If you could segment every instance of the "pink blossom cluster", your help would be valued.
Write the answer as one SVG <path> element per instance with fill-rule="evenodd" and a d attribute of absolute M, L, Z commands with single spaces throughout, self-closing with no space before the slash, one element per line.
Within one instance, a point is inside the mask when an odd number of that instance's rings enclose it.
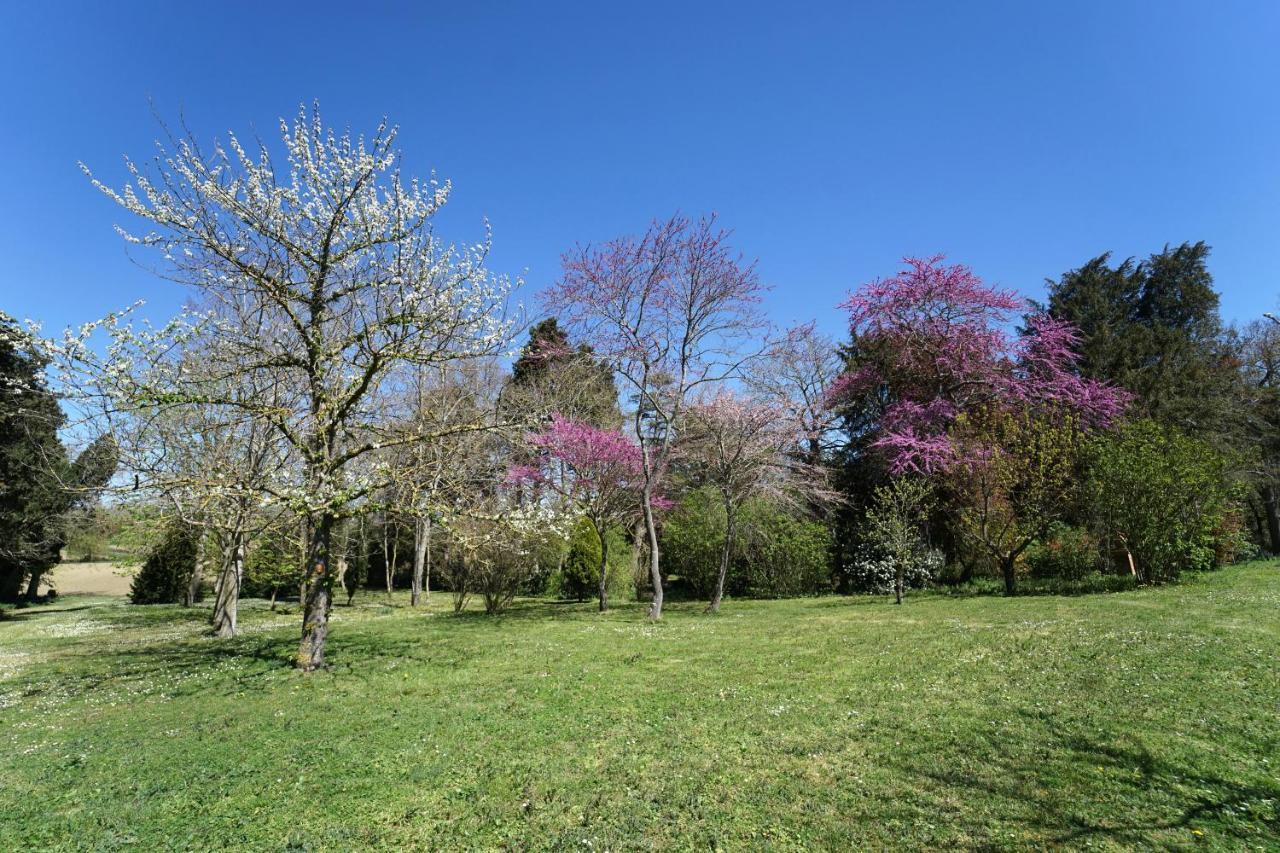
<path fill-rule="evenodd" d="M 880 436 L 873 445 L 887 456 L 892 471 L 932 473 L 956 464 L 956 452 L 946 432 L 959 414 L 980 406 L 996 404 L 1070 413 L 1086 428 L 1102 428 L 1119 418 L 1128 402 L 1126 391 L 1081 377 L 1077 369 L 1078 332 L 1071 325 L 1037 312 L 1028 316 L 1020 335 L 1008 332 L 1013 315 L 1027 305 L 1014 291 L 989 287 L 965 265 L 944 265 L 942 255 L 927 258 L 904 258 L 905 268 L 896 275 L 864 285 L 840 306 L 850 311 L 850 326 L 860 361 L 833 384 L 828 401 L 836 406 L 857 396 L 885 388 L 891 401 L 883 415 Z"/>

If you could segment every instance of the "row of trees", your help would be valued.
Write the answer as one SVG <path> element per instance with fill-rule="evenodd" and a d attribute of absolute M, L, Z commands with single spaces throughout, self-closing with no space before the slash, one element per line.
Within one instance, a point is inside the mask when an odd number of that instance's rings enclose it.
<path fill-rule="evenodd" d="M 150 230 L 124 239 L 160 252 L 162 274 L 189 285 L 193 300 L 175 320 L 154 330 L 119 313 L 50 342 L 12 333 L 51 367 L 73 434 L 109 447 L 125 473 L 114 480 L 113 497 L 163 506 L 176 531 L 163 553 L 176 554 L 184 599 L 193 603 L 212 567 L 214 629 L 232 636 L 245 578 L 259 590 L 298 586 L 303 613 L 298 667 L 322 667 L 335 588 L 353 589 L 378 561 L 389 589 L 404 546 L 410 553 L 412 603 L 429 594 L 433 564 L 460 606 L 474 593 L 495 611 L 547 573 L 580 590 L 586 552 L 600 610 L 609 607 L 611 566 L 624 548 L 656 620 L 673 577 L 718 608 L 727 591 L 805 592 L 833 584 L 903 590 L 929 576 L 997 572 L 1011 594 L 1030 564 L 1050 566 L 1065 542 L 1149 581 L 1223 558 L 1240 483 L 1248 478 L 1279 546 L 1270 451 L 1244 455 L 1242 446 L 1270 447 L 1274 409 L 1270 330 L 1259 326 L 1241 340 L 1221 327 L 1201 244 L 1169 250 L 1141 264 L 1098 259 L 1051 284 L 1048 304 L 1037 307 L 940 258 L 908 259 L 899 274 L 863 285 L 847 301 L 851 338 L 842 348 L 807 324 L 774 334 L 758 309 L 765 286 L 713 217 L 656 221 L 641 235 L 571 249 L 542 305 L 553 318 L 535 325 L 509 371 L 501 363 L 525 325 L 511 298 L 517 284 L 487 270 L 488 239 L 464 248 L 442 242 L 432 226 L 450 185 L 402 178 L 394 128 L 384 125 L 368 140 L 325 129 L 315 110 L 281 126 L 283 164 L 265 146 L 249 152 L 234 135 L 206 152 L 191 138 L 173 138 L 150 167 L 128 163 L 132 181 L 121 190 L 93 183 Z M 1153 523 L 1172 484 L 1180 488 L 1178 522 Z M 787 571 L 821 553 L 826 570 Z M 154 576 L 175 576 L 159 553 Z"/>

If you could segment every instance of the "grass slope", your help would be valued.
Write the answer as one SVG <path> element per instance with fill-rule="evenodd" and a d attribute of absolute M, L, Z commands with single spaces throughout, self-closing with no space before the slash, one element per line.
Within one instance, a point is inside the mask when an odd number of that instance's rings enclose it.
<path fill-rule="evenodd" d="M 589 606 L 525 602 L 504 619 L 447 615 L 442 597 L 425 613 L 369 595 L 334 614 L 330 672 L 304 678 L 289 669 L 299 618 L 248 603 L 243 637 L 226 643 L 204 636 L 203 614 L 172 607 L 132 607 L 110 598 L 70 597 L 0 622 L 0 849 L 347 849 L 371 847 L 468 848 L 790 848 L 871 846 L 1280 847 L 1280 568 L 1256 562 L 1162 589 L 1066 598 L 917 596 L 901 607 L 872 598 L 730 603 L 717 619 L 677 604 L 660 625 L 649 625 L 636 604 L 600 617 Z"/>

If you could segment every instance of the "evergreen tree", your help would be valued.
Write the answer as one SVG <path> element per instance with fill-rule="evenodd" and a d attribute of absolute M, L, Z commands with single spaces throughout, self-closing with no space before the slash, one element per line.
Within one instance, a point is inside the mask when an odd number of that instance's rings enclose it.
<path fill-rule="evenodd" d="M 1112 382 L 1134 393 L 1134 412 L 1182 430 L 1211 437 L 1217 443 L 1231 442 L 1234 429 L 1231 401 L 1238 381 L 1238 362 L 1232 340 L 1225 334 L 1219 315 L 1219 297 L 1206 263 L 1211 247 L 1200 241 L 1165 249 L 1138 263 L 1132 257 L 1114 266 L 1106 253 L 1048 283 L 1048 311 L 1054 318 L 1071 323 L 1081 332 L 1079 370 L 1085 377 Z"/>
<path fill-rule="evenodd" d="M 59 562 L 67 534 L 67 515 L 72 509 L 92 499 L 114 472 L 117 460 L 115 443 L 108 437 L 99 437 L 71 463 L 57 433 L 65 421 L 59 404 L 42 379 L 45 360 L 11 316 L 0 312 L 0 601 L 12 603 L 22 598 L 35 600 L 43 576 Z"/>

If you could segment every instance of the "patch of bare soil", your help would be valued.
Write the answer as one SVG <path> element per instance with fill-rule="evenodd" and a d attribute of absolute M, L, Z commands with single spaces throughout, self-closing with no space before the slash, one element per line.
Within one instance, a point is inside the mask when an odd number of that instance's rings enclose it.
<path fill-rule="evenodd" d="M 110 562 L 94 562 L 90 563 L 62 563 L 52 571 L 52 581 L 59 594 L 128 595 L 134 569 L 130 567 L 122 567 Z M 47 581 L 41 588 L 42 595 L 48 589 Z"/>

